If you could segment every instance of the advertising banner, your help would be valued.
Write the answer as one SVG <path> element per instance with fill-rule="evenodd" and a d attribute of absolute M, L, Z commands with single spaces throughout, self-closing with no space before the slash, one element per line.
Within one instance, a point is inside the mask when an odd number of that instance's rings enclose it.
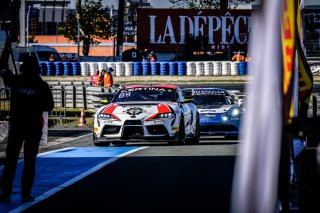
<path fill-rule="evenodd" d="M 251 10 L 227 10 L 229 11 L 213 10 L 183 9 L 149 9 L 139 8 L 137 16 L 137 45 L 139 50 L 147 49 L 151 49 L 157 52 L 180 52 L 185 51 L 185 48 L 189 46 L 190 41 L 194 44 L 202 45 L 202 38 L 207 36 L 208 50 L 225 52 L 229 50 L 236 51 L 240 50 L 245 51 L 247 50 L 250 28 L 250 18 Z"/>

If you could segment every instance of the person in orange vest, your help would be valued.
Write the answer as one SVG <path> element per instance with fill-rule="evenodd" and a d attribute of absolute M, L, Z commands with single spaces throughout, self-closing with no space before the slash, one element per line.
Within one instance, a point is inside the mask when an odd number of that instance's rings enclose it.
<path fill-rule="evenodd" d="M 106 73 L 106 70 L 104 69 L 102 69 L 98 76 L 96 80 L 96 85 L 99 86 L 104 86 L 104 77 Z"/>
<path fill-rule="evenodd" d="M 91 74 L 91 85 L 94 86 L 98 86 L 98 80 L 99 74 L 100 72 L 98 68 L 92 76 Z"/>
<path fill-rule="evenodd" d="M 245 59 L 243 55 L 241 55 L 240 49 L 237 53 L 237 54 L 234 55 L 231 60 L 234 61 L 239 61 L 240 62 L 245 60 L 243 59 Z"/>
<path fill-rule="evenodd" d="M 113 68 L 109 67 L 107 70 L 107 71 L 104 77 L 104 86 L 105 88 L 109 88 L 112 87 L 113 83 L 113 78 L 112 73 L 114 70 Z"/>

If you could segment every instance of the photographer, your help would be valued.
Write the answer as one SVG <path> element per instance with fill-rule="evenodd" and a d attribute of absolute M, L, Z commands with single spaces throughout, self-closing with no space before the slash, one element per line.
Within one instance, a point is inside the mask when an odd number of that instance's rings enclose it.
<path fill-rule="evenodd" d="M 23 143 L 24 145 L 24 166 L 21 179 L 21 202 L 30 202 L 35 200 L 31 195 L 31 191 L 34 181 L 36 157 L 38 153 L 39 144 L 42 136 L 42 113 L 45 111 L 51 111 L 54 106 L 53 98 L 48 84 L 40 78 L 40 67 L 36 58 L 31 56 L 24 57 L 23 63 L 20 67 L 20 75 L 13 75 L 12 71 L 8 69 L 8 60 L 10 53 L 11 45 L 7 39 L 5 48 L 1 56 L 0 63 L 0 75 L 3 79 L 5 84 L 11 89 L 10 104 L 10 119 L 9 123 L 10 127 L 9 131 L 8 142 L 6 150 L 6 157 L 0 184 L 1 189 L 0 202 L 10 202 L 10 197 L 12 192 L 13 182 L 20 153 Z"/>

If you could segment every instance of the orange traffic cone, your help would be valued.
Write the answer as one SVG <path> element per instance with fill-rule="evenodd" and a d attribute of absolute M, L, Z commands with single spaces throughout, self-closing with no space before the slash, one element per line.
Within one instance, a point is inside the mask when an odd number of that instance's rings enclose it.
<path fill-rule="evenodd" d="M 86 126 L 87 125 L 86 122 L 86 118 L 84 109 L 81 110 L 80 123 L 79 122 L 78 126 Z"/>

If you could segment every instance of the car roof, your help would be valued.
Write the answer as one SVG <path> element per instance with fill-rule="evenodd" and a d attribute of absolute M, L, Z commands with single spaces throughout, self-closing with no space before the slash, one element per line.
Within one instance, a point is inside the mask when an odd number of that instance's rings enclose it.
<path fill-rule="evenodd" d="M 155 84 L 143 85 L 139 84 L 135 84 L 133 85 L 129 85 L 124 87 L 123 89 L 138 88 L 149 88 L 153 87 L 158 88 L 175 89 L 176 89 L 179 87 L 174 85 L 168 84 Z"/>

